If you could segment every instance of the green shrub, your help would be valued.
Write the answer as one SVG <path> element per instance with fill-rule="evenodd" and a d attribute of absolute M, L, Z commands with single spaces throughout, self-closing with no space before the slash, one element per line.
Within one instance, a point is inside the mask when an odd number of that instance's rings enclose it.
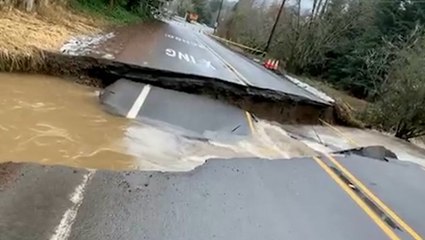
<path fill-rule="evenodd" d="M 74 0 L 71 5 L 74 9 L 103 17 L 112 22 L 118 24 L 123 24 L 140 21 L 152 18 L 150 7 L 153 6 L 156 0 L 146 1 L 141 2 L 137 1 L 131 1 L 126 0 L 114 1 L 112 5 L 108 0 Z"/>

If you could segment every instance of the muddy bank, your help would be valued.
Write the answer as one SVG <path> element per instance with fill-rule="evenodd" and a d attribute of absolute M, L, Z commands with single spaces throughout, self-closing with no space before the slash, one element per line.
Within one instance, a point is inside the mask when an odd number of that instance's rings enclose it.
<path fill-rule="evenodd" d="M 323 119 L 329 122 L 334 122 L 333 110 L 332 107 L 324 103 L 315 102 L 296 96 L 257 87 L 248 87 L 232 83 L 219 79 L 153 69 L 146 67 L 86 56 L 70 56 L 47 52 L 43 52 L 43 67 L 39 69 L 43 73 L 58 75 L 72 76 L 76 76 L 75 81 L 87 85 L 99 87 L 104 87 L 112 83 L 121 78 L 126 78 L 138 82 L 146 83 L 160 87 L 190 93 L 207 95 L 215 99 L 219 99 L 228 102 L 252 113 L 261 118 L 282 123 L 307 123 L 314 124 L 319 122 L 319 119 Z"/>

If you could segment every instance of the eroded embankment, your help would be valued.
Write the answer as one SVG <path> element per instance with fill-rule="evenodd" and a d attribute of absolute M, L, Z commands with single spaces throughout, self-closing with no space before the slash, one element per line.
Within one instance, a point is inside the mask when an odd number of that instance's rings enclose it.
<path fill-rule="evenodd" d="M 37 73 L 69 77 L 82 84 L 100 87 L 104 87 L 120 78 L 126 78 L 140 82 L 149 83 L 156 86 L 190 93 L 207 95 L 213 98 L 225 101 L 249 111 L 261 118 L 284 123 L 317 123 L 319 118 L 332 122 L 333 118 L 332 111 L 327 105 L 309 101 L 303 98 L 274 91 L 252 87 L 246 87 L 218 79 L 158 70 L 116 62 L 104 58 L 112 54 L 108 52 L 97 54 L 85 54 L 93 57 L 74 56 L 80 55 L 78 51 L 64 55 L 56 52 L 66 39 L 76 35 L 99 32 L 104 23 L 87 17 L 69 13 L 66 8 L 58 6 L 52 11 L 34 16 L 15 10 L 1 13 L 3 30 L 8 33 L 0 40 L 0 72 L 14 72 Z M 159 28 L 151 25 L 159 22 L 153 22 L 142 26 L 135 25 L 133 29 L 126 27 L 124 33 L 132 35 L 136 32 L 148 32 Z M 53 22 L 45 20 L 62 15 L 61 21 Z M 76 38 L 78 49 L 85 40 Z M 130 37 L 126 35 L 117 34 L 125 40 Z M 116 45 L 115 40 L 107 43 Z M 99 34 L 100 38 L 106 37 Z M 111 46 L 103 46 L 109 49 Z M 143 34 L 148 36 L 153 34 Z M 92 42 L 94 38 L 87 42 Z"/>
<path fill-rule="evenodd" d="M 85 56 L 71 56 L 48 52 L 40 52 L 36 61 L 24 56 L 19 60 L 26 63 L 24 64 L 29 67 L 30 72 L 36 72 L 57 75 L 74 76 L 75 81 L 87 85 L 99 87 L 104 87 L 121 78 L 124 78 L 139 82 L 151 84 L 160 87 L 195 94 L 201 94 L 230 103 L 250 112 L 261 118 L 282 123 L 307 123 L 311 124 L 318 123 L 320 119 L 333 123 L 335 118 L 332 106 L 308 100 L 304 98 L 275 91 L 256 87 L 248 87 L 232 83 L 219 79 L 153 69 L 145 67 Z M 36 71 L 30 69 L 33 64 L 37 65 Z"/>

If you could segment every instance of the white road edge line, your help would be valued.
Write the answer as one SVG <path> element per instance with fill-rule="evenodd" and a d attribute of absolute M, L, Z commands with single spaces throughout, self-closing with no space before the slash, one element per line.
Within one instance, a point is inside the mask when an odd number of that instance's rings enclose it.
<path fill-rule="evenodd" d="M 83 180 L 81 184 L 77 186 L 72 194 L 71 194 L 69 199 L 73 204 L 64 214 L 58 226 L 56 227 L 55 232 L 50 238 L 50 240 L 67 240 L 70 234 L 72 226 L 76 218 L 79 208 L 83 202 L 85 189 L 87 185 L 94 175 L 96 171 L 94 170 L 89 170 L 89 172 L 83 176 Z"/>
<path fill-rule="evenodd" d="M 151 87 L 150 85 L 145 85 L 143 88 L 135 101 L 126 116 L 126 117 L 130 119 L 134 119 L 136 117 L 140 110 L 148 95 L 150 91 Z"/>
<path fill-rule="evenodd" d="M 202 42 L 202 45 L 204 45 L 208 51 L 209 51 L 214 55 L 228 67 L 231 71 L 235 73 L 235 74 L 240 80 L 245 85 L 252 85 L 246 78 L 221 56 L 211 48 L 210 48 L 206 42 L 202 40 L 197 37 L 194 38 L 199 42 Z"/>

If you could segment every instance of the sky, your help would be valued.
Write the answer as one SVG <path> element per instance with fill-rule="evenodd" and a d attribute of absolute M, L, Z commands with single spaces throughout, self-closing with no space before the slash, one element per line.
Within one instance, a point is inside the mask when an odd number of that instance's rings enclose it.
<path fill-rule="evenodd" d="M 311 9 L 313 4 L 313 0 L 303 0 L 301 6 L 302 8 L 308 10 L 306 9 Z"/>
<path fill-rule="evenodd" d="M 301 0 L 301 8 L 305 10 L 309 10 L 312 9 L 313 1 L 315 0 Z M 286 1 L 285 6 L 292 5 L 296 4 L 297 0 L 287 0 L 287 3 Z M 274 2 L 279 2 L 280 4 L 282 0 L 260 0 L 260 2 L 264 2 L 263 1 L 267 2 L 271 4 Z M 238 0 L 226 0 L 230 2 L 236 2 L 240 0 Z"/>
<path fill-rule="evenodd" d="M 307 10 L 312 8 L 313 0 L 301 0 L 301 8 L 305 10 Z M 296 0 L 288 0 L 288 5 L 291 5 L 296 3 Z"/>

